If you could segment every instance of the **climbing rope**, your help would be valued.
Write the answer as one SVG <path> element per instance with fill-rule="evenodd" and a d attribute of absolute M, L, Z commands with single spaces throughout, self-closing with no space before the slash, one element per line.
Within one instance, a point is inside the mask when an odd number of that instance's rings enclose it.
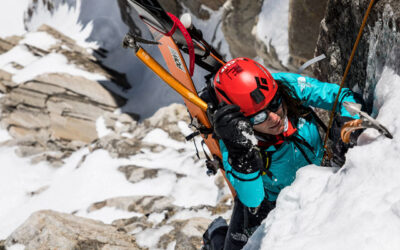
<path fill-rule="evenodd" d="M 326 133 L 324 143 L 325 153 L 323 159 L 323 163 L 329 153 L 328 151 L 327 144 L 329 133 L 329 131 L 333 123 L 333 120 L 338 101 L 340 94 L 347 76 L 353 59 L 360 40 L 366 23 L 368 17 L 375 1 L 376 0 L 371 0 L 369 4 L 368 8 L 366 12 L 362 23 L 355 43 L 350 57 L 345 70 L 340 86 L 339 91 L 336 97 L 330 116 L 330 118 L 327 132 Z"/>

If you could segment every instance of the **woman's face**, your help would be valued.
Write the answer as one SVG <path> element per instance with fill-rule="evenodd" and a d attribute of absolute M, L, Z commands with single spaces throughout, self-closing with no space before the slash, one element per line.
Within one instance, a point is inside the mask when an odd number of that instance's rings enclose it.
<path fill-rule="evenodd" d="M 269 114 L 267 119 L 263 122 L 259 124 L 255 125 L 253 125 L 254 130 L 258 131 L 259 132 L 272 135 L 276 135 L 281 134 L 284 130 L 284 119 L 286 115 L 285 109 L 285 105 L 283 102 L 282 104 L 276 112 L 273 112 L 269 111 Z"/>

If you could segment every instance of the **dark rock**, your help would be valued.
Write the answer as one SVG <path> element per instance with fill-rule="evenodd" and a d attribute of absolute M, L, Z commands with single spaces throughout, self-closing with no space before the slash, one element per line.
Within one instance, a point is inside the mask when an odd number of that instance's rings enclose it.
<path fill-rule="evenodd" d="M 142 142 L 138 140 L 135 139 L 123 138 L 115 134 L 111 134 L 101 138 L 100 140 L 96 141 L 95 146 L 93 146 L 97 149 L 100 148 L 104 149 L 108 151 L 112 157 L 128 157 L 134 155 L 138 152 L 139 152 L 142 147 Z"/>
<path fill-rule="evenodd" d="M 133 183 L 139 182 L 139 181 L 147 179 L 152 179 L 157 177 L 158 170 L 156 169 L 152 169 L 144 168 L 132 165 L 127 165 L 129 166 L 122 166 L 118 168 L 119 171 L 125 174 L 126 179 Z"/>
<path fill-rule="evenodd" d="M 258 55 L 255 50 L 255 39 L 251 32 L 256 22 L 258 14 L 261 13 L 262 1 L 258 0 L 254 1 L 238 0 L 232 0 L 226 6 L 222 19 L 222 30 L 224 34 L 226 40 L 229 44 L 231 54 L 233 58 L 238 57 L 247 57 L 252 58 Z"/>
<path fill-rule="evenodd" d="M 182 14 L 182 7 L 179 0 L 160 0 L 159 2 L 161 5 L 166 11 L 171 13 L 178 17 Z"/>
<path fill-rule="evenodd" d="M 367 103 L 367 108 L 371 110 L 373 98 L 372 94 L 376 84 L 385 65 L 395 69 L 399 74 L 399 60 L 396 59 L 399 49 L 400 13 L 400 1 L 381 0 L 377 2 L 373 7 L 368 19 L 348 75 L 345 83 L 345 87 L 349 87 L 356 90 L 362 94 Z M 328 59 L 322 61 L 314 66 L 314 73 L 320 80 L 337 83 L 340 83 L 349 59 L 358 33 L 370 0 L 351 1 L 345 0 L 330 0 L 328 4 L 326 16 L 321 23 L 321 28 L 317 46 L 316 55 L 324 53 L 327 55 Z"/>
<path fill-rule="evenodd" d="M 202 0 L 198 1 L 194 0 L 189 0 L 191 1 L 180 1 L 183 5 L 189 9 L 191 13 L 192 13 L 196 16 L 201 19 L 206 20 L 210 18 L 210 12 L 207 11 L 203 6 L 212 10 L 215 11 L 222 7 L 222 5 L 227 1 L 225 0 Z M 163 2 L 167 2 L 165 1 L 160 1 Z"/>
<path fill-rule="evenodd" d="M 171 138 L 180 141 L 185 141 L 185 137 L 182 133 L 180 129 L 176 124 L 180 121 L 184 121 L 190 124 L 190 119 L 188 114 L 187 109 L 184 105 L 180 104 L 172 104 L 167 107 L 160 108 L 153 116 L 147 119 L 143 122 L 146 127 L 151 128 L 159 128 L 163 130 L 168 133 Z"/>
<path fill-rule="evenodd" d="M 140 167 L 133 165 L 128 165 L 126 166 L 122 166 L 118 168 L 119 171 L 125 174 L 126 179 L 132 183 L 136 183 L 143 180 L 148 179 L 152 179 L 157 177 L 159 172 L 162 171 L 170 171 L 163 169 L 152 169 Z M 174 173 L 178 179 L 187 176 L 183 174 L 182 174 Z"/>
<path fill-rule="evenodd" d="M 142 231 L 148 228 L 152 228 L 154 226 L 153 223 L 152 223 L 148 221 L 146 216 L 142 216 L 140 217 L 134 216 L 134 217 L 127 219 L 120 219 L 113 221 L 112 225 L 118 228 L 122 231 L 128 232 L 132 234 Z"/>
<path fill-rule="evenodd" d="M 171 225 L 175 228 L 171 232 L 161 237 L 157 246 L 165 250 L 171 242 L 176 241 L 175 249 L 178 250 L 201 249 L 202 245 L 202 236 L 207 228 L 211 221 L 210 219 L 206 218 L 191 218 L 193 219 L 186 220 L 174 221 L 167 225 Z"/>
<path fill-rule="evenodd" d="M 298 67 L 308 60 L 313 58 L 317 40 L 318 38 L 320 23 L 324 16 L 327 2 L 328 0 L 298 0 L 294 1 L 290 1 L 289 12 L 289 52 L 292 58 L 297 62 L 292 62 Z"/>
<path fill-rule="evenodd" d="M 97 202 L 91 205 L 87 210 L 89 212 L 95 211 L 101 209 L 105 207 L 113 207 L 121 210 L 140 213 L 146 215 L 153 213 L 160 213 L 164 211 L 169 211 L 175 213 L 174 211 L 177 211 L 179 207 L 172 204 L 173 200 L 172 198 L 163 196 L 126 196 L 124 197 L 116 197 L 108 199 L 104 201 Z"/>
<path fill-rule="evenodd" d="M 16 45 L 6 40 L 2 39 L 0 39 L 0 54 L 2 54 L 8 51 L 14 47 Z"/>

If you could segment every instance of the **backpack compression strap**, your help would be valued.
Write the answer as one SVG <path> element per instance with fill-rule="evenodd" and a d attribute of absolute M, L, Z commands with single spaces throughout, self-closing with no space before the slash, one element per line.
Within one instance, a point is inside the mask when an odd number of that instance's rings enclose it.
<path fill-rule="evenodd" d="M 188 47 L 189 59 L 190 60 L 189 69 L 190 76 L 193 76 L 194 71 L 195 59 L 194 47 L 192 39 L 188 31 L 187 30 L 178 18 L 169 12 L 167 13 L 174 23 L 174 24 L 171 30 L 168 33 L 164 34 L 171 37 L 178 27 L 180 31 L 181 31 L 186 41 Z"/>

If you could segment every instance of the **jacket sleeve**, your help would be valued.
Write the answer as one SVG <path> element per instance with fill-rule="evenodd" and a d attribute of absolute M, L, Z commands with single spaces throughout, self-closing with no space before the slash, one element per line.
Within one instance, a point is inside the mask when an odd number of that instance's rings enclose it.
<path fill-rule="evenodd" d="M 241 173 L 234 170 L 228 161 L 228 151 L 221 139 L 220 141 L 220 147 L 222 155 L 222 159 L 227 179 L 228 179 L 234 188 L 240 201 L 247 207 L 258 207 L 264 199 L 265 195 L 263 183 L 260 171 L 248 174 Z"/>
<path fill-rule="evenodd" d="M 310 106 L 320 108 L 327 110 L 332 110 L 336 97 L 339 91 L 340 86 L 331 83 L 323 82 L 313 78 L 292 73 L 273 73 L 272 75 L 274 79 L 281 82 L 293 90 L 296 95 L 302 100 L 305 106 Z M 349 102 L 357 103 L 351 90 L 347 88 L 342 88 L 338 102 L 336 110 L 343 116 L 351 117 L 355 119 L 360 118 L 357 116 L 351 116 L 349 112 L 345 108 L 342 104 L 346 101 Z"/>

